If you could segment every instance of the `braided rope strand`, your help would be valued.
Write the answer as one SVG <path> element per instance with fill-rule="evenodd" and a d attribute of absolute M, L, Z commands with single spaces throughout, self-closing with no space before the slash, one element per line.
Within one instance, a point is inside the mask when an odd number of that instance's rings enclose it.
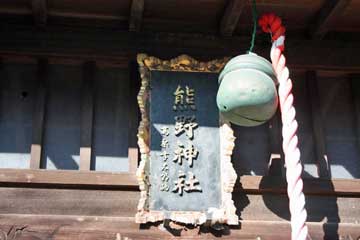
<path fill-rule="evenodd" d="M 289 199 L 289 206 L 291 217 L 291 240 L 304 240 L 308 238 L 308 229 L 306 225 L 307 213 L 305 207 L 305 197 L 303 193 L 303 182 L 301 176 L 303 170 L 300 159 L 300 151 L 298 147 L 298 139 L 297 134 L 298 124 L 296 120 L 296 112 L 293 105 L 294 97 L 292 93 L 292 82 L 289 76 L 289 70 L 286 66 L 286 59 L 282 52 L 284 50 L 285 30 L 281 23 L 281 19 L 273 14 L 266 14 L 259 20 L 259 24 L 265 32 L 268 32 L 272 34 L 273 43 L 270 55 L 273 67 L 276 73 L 279 83 L 279 98 L 283 128 L 282 126 L 283 145 L 282 145 L 285 156 L 287 188 L 287 191 Z"/>

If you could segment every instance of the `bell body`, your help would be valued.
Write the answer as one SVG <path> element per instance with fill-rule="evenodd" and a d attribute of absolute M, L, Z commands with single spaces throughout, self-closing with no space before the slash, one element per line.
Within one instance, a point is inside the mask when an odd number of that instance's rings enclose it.
<path fill-rule="evenodd" d="M 278 97 L 276 87 L 277 79 L 270 62 L 255 54 L 251 53 L 238 56 L 232 59 L 226 64 L 219 77 L 219 84 L 220 84 L 217 95 L 217 104 L 220 111 L 227 120 L 237 125 L 244 126 L 256 126 L 264 123 L 272 117 L 276 111 L 278 103 Z"/>

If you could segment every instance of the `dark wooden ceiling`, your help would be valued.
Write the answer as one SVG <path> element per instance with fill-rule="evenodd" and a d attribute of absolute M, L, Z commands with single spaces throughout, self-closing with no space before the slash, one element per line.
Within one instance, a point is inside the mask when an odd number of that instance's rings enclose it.
<path fill-rule="evenodd" d="M 199 0 L 193 1 L 175 0 L 53 0 L 0 0 L 0 18 L 2 22 L 22 24 L 39 24 L 48 27 L 55 25 L 66 25 L 86 27 L 100 27 L 147 32 L 194 33 L 231 36 L 246 36 L 250 34 L 252 23 L 251 0 Z M 293 0 L 289 1 L 279 0 L 257 0 L 257 6 L 259 15 L 266 12 L 274 12 L 282 18 L 289 32 L 313 38 L 321 38 L 326 37 L 327 33 L 337 32 L 350 33 L 360 32 L 360 0 Z"/>

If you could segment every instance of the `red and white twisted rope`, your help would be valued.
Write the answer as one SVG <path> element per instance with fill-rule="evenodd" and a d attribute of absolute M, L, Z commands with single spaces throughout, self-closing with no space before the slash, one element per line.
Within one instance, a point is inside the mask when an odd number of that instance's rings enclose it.
<path fill-rule="evenodd" d="M 284 50 L 285 30 L 281 23 L 281 19 L 273 14 L 264 14 L 259 20 L 259 25 L 262 27 L 263 31 L 271 33 L 273 42 L 271 52 L 271 61 L 279 82 L 279 98 L 282 122 L 283 149 L 285 156 L 287 186 L 287 190 L 289 199 L 289 207 L 291 215 L 291 240 L 305 240 L 308 236 L 308 229 L 306 225 L 307 213 L 305 207 L 305 197 L 303 193 L 303 182 L 301 177 L 302 171 L 302 167 L 300 159 L 300 151 L 298 147 L 298 139 L 297 134 L 298 124 L 295 118 L 296 112 L 293 105 L 294 97 L 292 93 L 292 82 L 289 76 L 289 70 L 286 66 L 286 59 L 282 52 Z"/>

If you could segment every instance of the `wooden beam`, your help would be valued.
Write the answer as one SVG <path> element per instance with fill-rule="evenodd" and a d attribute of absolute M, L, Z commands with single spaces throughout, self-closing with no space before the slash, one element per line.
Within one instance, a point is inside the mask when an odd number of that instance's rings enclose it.
<path fill-rule="evenodd" d="M 348 5 L 351 1 L 352 0 L 326 0 L 320 10 L 317 14 L 315 19 L 311 25 L 310 30 L 310 35 L 315 39 L 322 39 L 328 31 L 332 22 L 334 22 Z"/>
<path fill-rule="evenodd" d="M 83 66 L 83 72 L 82 93 L 81 116 L 81 140 L 80 145 L 80 165 L 79 170 L 85 170 L 89 171 L 91 167 L 92 150 L 93 132 L 94 107 L 94 85 L 96 70 L 96 66 L 95 62 L 86 62 Z"/>
<path fill-rule="evenodd" d="M 69 188 L 83 188 L 96 189 L 100 188 L 105 189 L 120 189 L 124 188 L 138 191 L 138 183 L 135 174 L 131 173 L 118 173 L 96 172 L 83 171 L 49 170 L 4 169 L 0 169 L 0 187 L 11 185 L 12 186 L 33 187 L 38 185 L 47 187 L 62 186 Z M 304 179 L 304 193 L 310 195 L 320 195 L 349 196 L 360 197 L 360 179 L 335 179 L 331 180 L 325 179 Z M 287 188 L 287 184 L 285 179 L 281 177 L 265 176 L 240 176 L 241 187 L 235 186 L 235 193 L 241 191 L 245 193 L 256 194 L 272 193 L 281 194 L 286 194 Z"/>
<path fill-rule="evenodd" d="M 47 22 L 47 0 L 32 0 L 31 3 L 32 10 L 34 22 L 35 22 L 36 26 L 41 27 L 45 26 Z"/>
<path fill-rule="evenodd" d="M 360 74 L 350 74 L 349 77 L 351 85 L 351 89 L 353 97 L 354 112 L 355 120 L 355 125 L 358 148 L 358 149 L 360 153 Z"/>
<path fill-rule="evenodd" d="M 144 6 L 144 0 L 132 0 L 130 17 L 129 24 L 129 30 L 132 31 L 139 32 L 141 28 L 143 18 Z"/>
<path fill-rule="evenodd" d="M 247 50 L 250 39 L 245 37 L 222 38 L 213 35 L 175 34 L 142 32 L 138 33 L 115 31 L 103 29 L 96 29 L 88 30 L 79 28 L 63 27 L 56 27 L 42 31 L 26 26 L 4 24 L 0 29 L 0 56 L 10 54 L 40 57 L 59 57 L 101 61 L 111 61 L 118 64 L 125 61 L 127 67 L 130 60 L 136 59 L 136 54 L 143 52 L 165 59 L 171 58 L 185 53 L 200 60 L 209 60 L 220 57 L 236 55 Z M 360 45 L 354 40 L 344 41 L 331 40 L 317 41 L 302 39 L 294 39 L 290 38 L 286 41 L 288 65 L 290 69 L 317 70 L 323 70 L 345 72 L 360 73 L 360 58 L 356 57 L 360 55 Z M 257 54 L 269 58 L 269 45 L 257 45 Z"/>
<path fill-rule="evenodd" d="M 223 237 L 230 240 L 241 239 L 267 239 L 288 240 L 291 233 L 290 221 L 280 220 L 266 221 L 258 219 L 260 220 L 240 220 L 239 222 L 241 227 L 236 226 L 232 227 L 230 226 L 223 230 L 214 230 L 205 226 L 199 227 L 190 227 L 182 226 L 179 230 L 175 229 L 166 230 L 153 224 L 148 224 L 140 225 L 135 223 L 134 217 L 112 217 L 90 216 L 44 215 L 16 214 L 2 214 L 0 217 L 0 236 L 5 235 L 4 239 L 80 239 L 95 240 L 99 239 L 106 240 L 125 240 L 146 239 L 150 240 L 161 239 L 166 240 L 175 239 L 214 239 Z M 329 220 L 327 223 L 322 221 L 316 222 L 308 222 L 309 234 L 312 239 L 327 239 L 331 233 L 339 236 L 330 235 L 333 239 L 356 240 L 360 234 L 360 228 L 358 223 L 336 223 Z M 12 238 L 10 234 L 18 234 Z"/>
<path fill-rule="evenodd" d="M 38 69 L 37 74 L 37 89 L 33 114 L 33 119 L 31 152 L 30 167 L 32 169 L 37 169 L 41 168 L 41 163 L 43 148 L 44 124 L 45 120 L 47 91 L 48 77 L 48 68 L 49 64 L 47 59 L 39 59 L 37 65 Z"/>
<path fill-rule="evenodd" d="M 281 114 L 279 108 L 273 117 L 269 122 L 269 135 L 270 151 L 269 170 L 268 175 L 273 176 L 280 176 L 284 177 L 286 176 L 284 164 L 284 154 L 282 149 L 281 120 Z"/>
<path fill-rule="evenodd" d="M 356 196 L 360 196 L 360 179 L 332 179 L 334 180 L 324 179 L 306 178 L 303 179 L 304 185 L 304 193 L 310 195 L 327 195 Z M 240 182 L 242 185 L 242 189 L 234 189 L 237 191 L 244 191 L 248 193 L 259 194 L 269 193 L 286 194 L 287 192 L 287 186 L 286 179 L 280 177 L 264 176 L 247 176 L 245 175 L 240 177 Z"/>
<path fill-rule="evenodd" d="M 331 176 L 330 164 L 327 157 L 326 149 L 326 145 L 324 132 L 323 125 L 324 123 L 322 113 L 322 107 L 320 103 L 318 83 L 317 77 L 317 73 L 314 71 L 308 71 L 306 74 L 306 88 L 308 95 L 308 100 L 310 107 L 314 142 L 315 153 L 317 161 L 318 173 L 319 177 L 328 179 L 332 177 Z"/>
<path fill-rule="evenodd" d="M 220 24 L 220 32 L 222 36 L 232 36 L 235 29 L 238 23 L 238 21 L 246 3 L 246 1 L 244 0 L 228 0 L 226 8 Z"/>
<path fill-rule="evenodd" d="M 5 184 L 17 184 L 21 185 L 26 184 L 31 185 L 35 184 L 48 185 L 61 185 L 79 187 L 83 186 L 104 187 L 108 186 L 109 187 L 131 187 L 137 189 L 138 187 L 138 183 L 135 174 L 125 173 L 118 173 L 96 172 L 83 171 L 51 170 L 36 170 L 14 169 L 0 169 L 0 183 Z"/>

